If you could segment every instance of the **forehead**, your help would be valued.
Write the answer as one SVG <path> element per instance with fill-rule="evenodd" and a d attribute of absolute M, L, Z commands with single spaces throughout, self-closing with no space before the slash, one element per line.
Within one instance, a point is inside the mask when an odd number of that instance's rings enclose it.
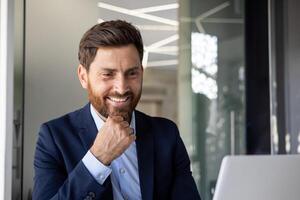
<path fill-rule="evenodd" d="M 129 64 L 140 65 L 139 53 L 134 45 L 131 44 L 129 45 L 117 47 L 102 47 L 98 48 L 95 58 L 93 63 L 96 63 L 98 65 L 102 64 L 106 65 L 111 64 L 115 65 L 116 64 Z"/>

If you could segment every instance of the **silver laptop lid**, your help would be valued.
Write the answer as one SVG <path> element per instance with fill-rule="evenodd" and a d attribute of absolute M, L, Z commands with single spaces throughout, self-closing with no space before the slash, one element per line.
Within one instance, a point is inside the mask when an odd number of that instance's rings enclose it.
<path fill-rule="evenodd" d="M 223 159 L 220 170 L 213 200 L 300 200 L 300 155 L 267 155 L 265 156 L 227 156 Z"/>

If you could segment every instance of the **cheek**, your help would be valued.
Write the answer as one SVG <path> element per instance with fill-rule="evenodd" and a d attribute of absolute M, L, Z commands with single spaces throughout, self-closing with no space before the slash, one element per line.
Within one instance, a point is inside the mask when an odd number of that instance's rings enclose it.
<path fill-rule="evenodd" d="M 108 94 L 110 90 L 110 87 L 108 83 L 106 82 L 100 81 L 96 81 L 98 82 L 93 82 L 91 86 L 92 86 L 93 92 L 95 94 L 98 96 L 101 96 L 102 97 Z"/>
<path fill-rule="evenodd" d="M 94 89 L 94 93 L 99 97 L 103 98 L 107 95 L 109 94 L 109 90 L 106 89 L 102 87 L 99 87 Z"/>
<path fill-rule="evenodd" d="M 137 92 L 141 92 L 142 88 L 142 80 L 141 80 L 137 82 L 136 86 L 136 90 Z"/>
<path fill-rule="evenodd" d="M 137 80 L 132 80 L 131 84 L 131 88 L 135 90 L 136 92 L 136 90 L 140 90 L 142 87 L 142 79 L 135 79 Z"/>

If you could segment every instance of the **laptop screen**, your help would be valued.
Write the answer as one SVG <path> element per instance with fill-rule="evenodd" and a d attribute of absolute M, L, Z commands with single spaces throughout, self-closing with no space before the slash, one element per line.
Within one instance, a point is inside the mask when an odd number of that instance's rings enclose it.
<path fill-rule="evenodd" d="M 266 155 L 264 156 L 258 155 L 256 156 L 227 156 L 223 159 L 218 178 L 213 200 L 300 200 L 300 155 Z"/>

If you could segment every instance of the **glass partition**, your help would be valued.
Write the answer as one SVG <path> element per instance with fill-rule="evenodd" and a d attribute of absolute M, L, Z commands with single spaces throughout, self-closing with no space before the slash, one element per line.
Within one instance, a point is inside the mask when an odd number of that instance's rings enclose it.
<path fill-rule="evenodd" d="M 180 1 L 179 16 L 179 35 L 180 33 L 179 46 L 178 89 L 178 116 L 180 129 L 192 161 L 192 166 L 193 174 L 199 190 L 203 199 L 208 200 L 212 198 L 222 158 L 226 155 L 231 154 L 241 154 L 245 153 L 245 90 L 244 25 L 244 1 L 194 0 L 188 1 Z"/>

